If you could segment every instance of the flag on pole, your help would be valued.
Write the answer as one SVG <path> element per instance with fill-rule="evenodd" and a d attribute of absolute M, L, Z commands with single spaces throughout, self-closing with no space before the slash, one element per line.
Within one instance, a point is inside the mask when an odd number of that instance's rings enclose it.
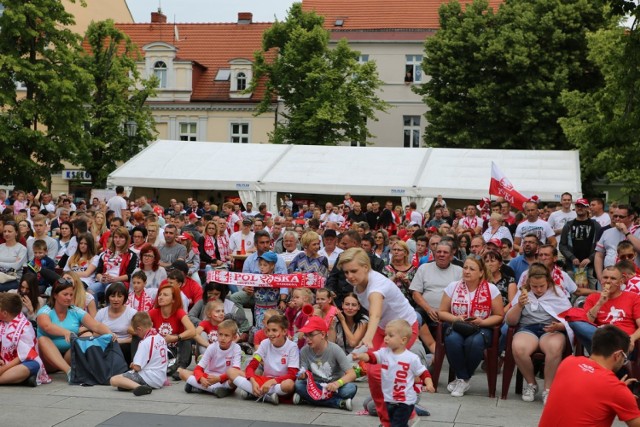
<path fill-rule="evenodd" d="M 517 209 L 522 209 L 525 202 L 530 200 L 515 189 L 510 181 L 498 167 L 494 162 L 492 162 L 491 169 L 491 179 L 490 183 L 489 194 L 501 197 Z"/>

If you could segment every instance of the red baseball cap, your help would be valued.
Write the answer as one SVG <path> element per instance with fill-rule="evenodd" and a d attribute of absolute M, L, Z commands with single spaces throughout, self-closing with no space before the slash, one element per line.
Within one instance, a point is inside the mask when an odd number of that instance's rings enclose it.
<path fill-rule="evenodd" d="M 492 244 L 498 247 L 498 248 L 502 248 L 502 242 L 501 240 L 497 238 L 493 238 L 488 241 L 487 244 Z"/>
<path fill-rule="evenodd" d="M 323 319 L 317 316 L 311 316 L 308 321 L 303 327 L 298 330 L 305 334 L 310 333 L 316 331 L 327 332 L 328 330 L 326 323 Z"/>
<path fill-rule="evenodd" d="M 589 205 L 589 201 L 585 198 L 580 198 L 576 200 L 575 205 L 578 205 L 588 207 Z"/>

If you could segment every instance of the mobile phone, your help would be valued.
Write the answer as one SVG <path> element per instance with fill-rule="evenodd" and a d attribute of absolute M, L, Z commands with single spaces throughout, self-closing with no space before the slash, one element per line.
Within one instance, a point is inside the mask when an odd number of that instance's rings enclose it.
<path fill-rule="evenodd" d="M 476 319 L 476 317 L 467 317 L 469 318 L 465 318 L 464 321 L 466 322 L 471 321 Z"/>

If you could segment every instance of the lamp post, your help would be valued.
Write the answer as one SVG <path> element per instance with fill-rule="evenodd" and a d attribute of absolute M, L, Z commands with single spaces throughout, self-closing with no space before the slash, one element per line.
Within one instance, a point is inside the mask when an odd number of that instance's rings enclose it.
<path fill-rule="evenodd" d="M 133 150 L 132 141 L 135 137 L 137 133 L 137 126 L 138 128 L 137 122 L 133 121 L 134 120 L 130 120 L 126 122 L 125 121 L 125 125 L 130 145 L 130 157 L 132 156 L 133 152 Z"/>

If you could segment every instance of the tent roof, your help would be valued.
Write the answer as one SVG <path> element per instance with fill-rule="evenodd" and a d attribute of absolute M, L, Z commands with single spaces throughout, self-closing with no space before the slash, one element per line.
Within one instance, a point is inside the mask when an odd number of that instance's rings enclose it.
<path fill-rule="evenodd" d="M 452 149 L 428 148 L 413 149 L 397 148 L 216 143 L 159 140 L 155 142 L 112 173 L 108 181 L 110 185 L 176 189 L 241 191 L 247 190 L 339 195 L 347 192 L 364 196 L 431 197 L 439 194 L 454 199 L 478 199 L 488 194 L 491 166 L 493 160 L 511 181 L 516 189 L 524 194 L 537 194 L 541 200 L 559 200 L 561 193 L 568 191 L 576 197 L 581 195 L 579 159 L 577 151 L 555 151 Z"/>

